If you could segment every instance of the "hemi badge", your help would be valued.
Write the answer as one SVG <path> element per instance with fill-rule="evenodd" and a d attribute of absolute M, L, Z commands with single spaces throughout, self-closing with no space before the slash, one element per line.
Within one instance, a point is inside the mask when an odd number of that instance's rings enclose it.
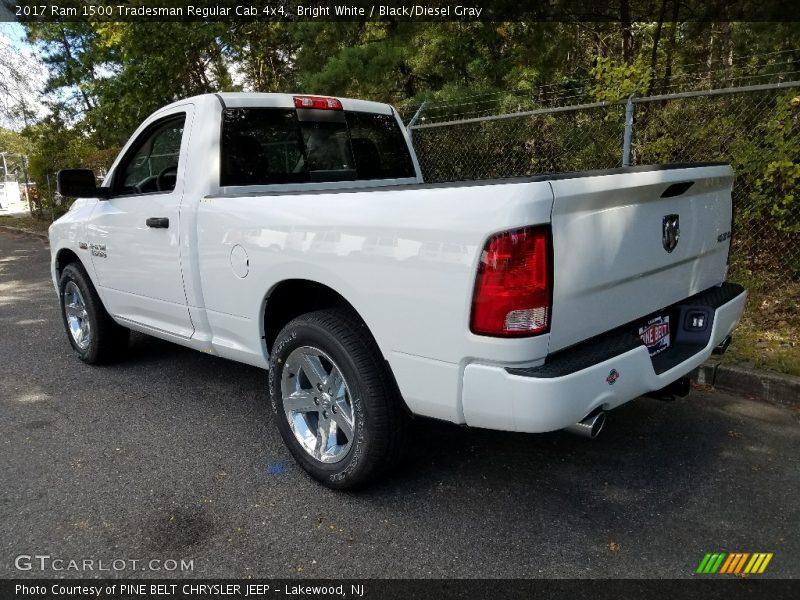
<path fill-rule="evenodd" d="M 88 244 L 85 242 L 79 242 L 78 247 L 79 245 L 79 249 L 84 249 L 82 250 L 88 249 Z"/>

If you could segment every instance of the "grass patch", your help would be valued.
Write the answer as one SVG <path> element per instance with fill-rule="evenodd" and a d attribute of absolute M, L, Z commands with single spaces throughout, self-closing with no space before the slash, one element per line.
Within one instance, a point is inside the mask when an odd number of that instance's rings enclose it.
<path fill-rule="evenodd" d="M 0 225 L 4 225 L 46 234 L 51 223 L 49 219 L 41 219 L 31 216 L 22 216 L 0 215 Z"/>
<path fill-rule="evenodd" d="M 754 256 L 739 255 L 738 259 L 732 261 L 729 279 L 745 286 L 750 294 L 744 316 L 733 334 L 733 342 L 725 356 L 727 361 L 738 363 L 760 369 L 766 369 L 793 375 L 800 376 L 800 286 L 797 273 L 783 265 L 776 265 L 775 253 L 763 252 Z"/>

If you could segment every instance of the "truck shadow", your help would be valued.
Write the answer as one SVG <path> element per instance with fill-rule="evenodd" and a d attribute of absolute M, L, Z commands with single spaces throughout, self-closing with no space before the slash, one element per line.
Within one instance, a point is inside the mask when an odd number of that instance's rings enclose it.
<path fill-rule="evenodd" d="M 484 488 L 493 492 L 535 490 L 540 499 L 547 497 L 557 504 L 580 504 L 587 508 L 590 504 L 622 502 L 636 504 L 670 502 L 692 493 L 693 482 L 709 469 L 714 469 L 716 451 L 727 438 L 724 430 L 709 430 L 703 421 L 692 417 L 690 405 L 697 400 L 691 396 L 670 405 L 649 399 L 640 398 L 609 413 L 606 426 L 598 438 L 591 440 L 560 432 L 525 434 L 465 428 L 423 419 L 415 423 L 414 443 L 409 462 L 394 476 L 406 479 L 405 485 L 422 485 L 433 476 L 440 486 Z M 390 489 L 393 484 L 388 480 L 383 485 Z"/>
<path fill-rule="evenodd" d="M 606 428 L 595 441 L 564 433 L 522 434 L 466 428 L 427 419 L 414 419 L 407 457 L 402 466 L 371 487 L 345 495 L 356 505 L 376 504 L 393 511 L 410 510 L 409 498 L 469 514 L 491 506 L 506 516 L 530 519 L 531 501 L 540 517 L 587 518 L 615 521 L 622 512 L 639 511 L 664 514 L 678 512 L 719 467 L 721 450 L 732 441 L 727 431 L 734 426 L 725 422 L 708 427 L 708 408 L 702 405 L 702 394 L 694 393 L 687 398 L 669 404 L 642 398 L 610 412 Z M 212 412 L 222 403 L 227 414 L 260 419 L 259 427 L 248 426 L 237 443 L 250 448 L 260 442 L 252 437 L 257 432 L 268 437 L 267 446 L 280 449 L 277 453 L 268 449 L 268 461 L 277 458 L 288 467 L 282 481 L 262 471 L 264 485 L 299 484 L 303 489 L 319 486 L 304 474 L 284 449 L 268 406 L 265 371 L 202 354 L 146 336 L 134 335 L 128 360 L 114 368 L 126 371 L 171 372 L 171 385 L 181 388 L 180 378 L 202 379 L 204 388 L 215 394 L 207 407 L 203 396 L 195 398 L 198 410 Z M 342 494 L 319 487 L 324 496 Z"/>
<path fill-rule="evenodd" d="M 585 500 L 616 502 L 658 502 L 672 500 L 692 493 L 692 485 L 708 468 L 720 445 L 728 440 L 725 427 L 708 428 L 705 419 L 697 419 L 698 397 L 696 393 L 670 404 L 642 398 L 610 412 L 604 430 L 596 440 L 589 440 L 565 433 L 523 434 L 468 428 L 422 418 L 414 419 L 408 453 L 403 465 L 382 481 L 358 494 L 388 497 L 402 489 L 404 494 L 434 490 L 441 492 L 465 487 L 507 491 L 536 489 L 537 493 L 568 497 L 572 502 L 582 494 Z M 268 434 L 280 443 L 271 411 L 267 410 L 266 371 L 210 356 L 144 335 L 134 334 L 127 359 L 113 368 L 123 371 L 136 371 L 149 366 L 168 369 L 176 386 L 181 387 L 180 377 L 194 378 L 201 374 L 206 387 L 223 391 L 234 381 L 249 393 L 226 405 L 252 414 L 253 406 L 247 405 L 254 401 L 267 420 Z"/>

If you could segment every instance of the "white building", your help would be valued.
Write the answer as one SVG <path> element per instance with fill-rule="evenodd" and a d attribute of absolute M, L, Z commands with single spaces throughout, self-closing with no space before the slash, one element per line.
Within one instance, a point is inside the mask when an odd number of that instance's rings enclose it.
<path fill-rule="evenodd" d="M 28 212 L 29 208 L 28 204 L 20 189 L 19 185 L 16 181 L 4 180 L 0 179 L 0 214 Z"/>

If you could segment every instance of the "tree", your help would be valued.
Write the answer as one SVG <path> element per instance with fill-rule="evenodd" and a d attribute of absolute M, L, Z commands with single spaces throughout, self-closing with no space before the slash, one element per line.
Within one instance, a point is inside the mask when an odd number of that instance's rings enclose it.
<path fill-rule="evenodd" d="M 13 127 L 18 127 L 33 123 L 37 116 L 38 97 L 37 80 L 41 70 L 39 65 L 27 55 L 16 50 L 7 38 L 0 34 L 0 126 Z"/>
<path fill-rule="evenodd" d="M 238 72 L 244 86 L 248 89 L 261 92 L 275 92 L 297 89 L 297 76 L 294 61 L 299 45 L 291 29 L 296 26 L 283 23 L 273 23 L 265 24 L 245 22 L 233 24 L 223 36 L 230 55 L 232 72 Z"/>

